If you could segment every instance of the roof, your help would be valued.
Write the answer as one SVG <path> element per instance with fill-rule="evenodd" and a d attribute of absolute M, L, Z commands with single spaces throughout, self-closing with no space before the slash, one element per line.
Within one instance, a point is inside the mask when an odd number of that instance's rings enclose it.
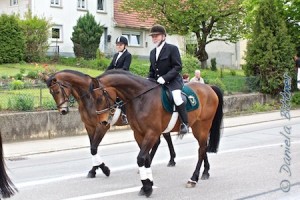
<path fill-rule="evenodd" d="M 145 20 L 140 19 L 140 18 L 137 12 L 127 13 L 123 11 L 121 11 L 120 5 L 122 0 L 114 0 L 114 21 L 115 19 L 116 26 L 121 27 L 136 28 L 140 28 L 149 29 L 155 24 L 155 20 L 153 18 L 149 18 Z"/>

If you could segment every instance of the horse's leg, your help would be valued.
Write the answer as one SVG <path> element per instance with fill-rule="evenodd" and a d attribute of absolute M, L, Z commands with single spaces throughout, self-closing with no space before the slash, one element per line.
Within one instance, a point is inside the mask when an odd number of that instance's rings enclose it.
<path fill-rule="evenodd" d="M 191 187 L 195 187 L 199 179 L 200 170 L 202 163 L 205 158 L 206 153 L 207 149 L 207 141 L 209 133 L 210 125 L 211 127 L 211 123 L 208 119 L 207 121 L 201 121 L 201 127 L 200 125 L 200 121 L 197 121 L 192 127 L 193 133 L 195 137 L 198 141 L 199 146 L 198 151 L 198 160 L 195 171 L 194 171 L 192 176 L 188 182 L 187 181 L 186 187 L 191 188 Z M 208 174 L 208 170 L 207 168 L 207 172 Z"/>
<path fill-rule="evenodd" d="M 201 177 L 202 180 L 206 180 L 209 179 L 210 174 L 209 173 L 210 165 L 208 161 L 207 151 L 206 153 L 205 151 L 204 162 L 204 169 L 203 173 Z"/>
<path fill-rule="evenodd" d="M 100 168 L 105 175 L 108 176 L 110 175 L 110 169 L 106 166 L 101 157 L 98 153 L 98 147 L 108 129 L 102 126 L 98 125 L 97 126 L 94 130 L 94 134 L 89 134 L 90 142 L 91 146 L 89 147 L 91 148 L 92 160 L 93 167 L 92 168 L 89 172 L 87 177 L 90 178 L 95 178 L 97 169 Z"/>
<path fill-rule="evenodd" d="M 165 139 L 167 142 L 169 148 L 170 156 L 170 160 L 167 166 L 170 167 L 172 167 L 176 165 L 176 163 L 174 159 L 175 159 L 176 155 L 172 141 L 172 139 L 170 133 L 163 133 L 163 135 Z"/>
<path fill-rule="evenodd" d="M 137 142 L 138 142 L 140 149 L 140 151 L 137 158 L 137 163 L 139 167 L 139 172 L 141 180 L 141 181 L 143 185 L 139 193 L 139 195 L 144 195 L 148 197 L 152 194 L 153 188 L 152 189 L 153 183 L 153 178 L 151 166 L 151 159 L 149 153 L 150 150 L 154 145 L 157 141 L 159 137 L 159 134 L 155 135 L 155 133 L 148 133 L 144 138 L 139 134 L 135 131 L 135 137 Z"/>
<path fill-rule="evenodd" d="M 151 164 L 152 162 L 152 161 L 156 152 L 158 147 L 161 141 L 160 138 L 160 136 L 155 144 L 152 148 L 150 154 Z"/>

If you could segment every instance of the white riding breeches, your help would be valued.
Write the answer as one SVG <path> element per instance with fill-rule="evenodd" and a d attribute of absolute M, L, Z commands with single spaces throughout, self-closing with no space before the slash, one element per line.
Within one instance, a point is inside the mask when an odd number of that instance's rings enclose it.
<path fill-rule="evenodd" d="M 174 90 L 173 89 L 172 94 L 174 101 L 175 105 L 178 106 L 180 105 L 184 102 L 181 95 L 181 90 Z"/>

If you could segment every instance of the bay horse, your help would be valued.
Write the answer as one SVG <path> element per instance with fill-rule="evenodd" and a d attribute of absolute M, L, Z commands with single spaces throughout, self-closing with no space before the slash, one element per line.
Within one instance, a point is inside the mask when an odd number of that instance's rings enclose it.
<path fill-rule="evenodd" d="M 90 150 L 92 157 L 93 168 L 88 172 L 87 178 L 94 178 L 96 175 L 96 171 L 99 167 L 107 177 L 110 175 L 110 169 L 107 167 L 98 153 L 98 147 L 102 140 L 104 136 L 109 129 L 112 124 L 110 123 L 99 123 L 97 117 L 95 104 L 89 92 L 89 89 L 92 79 L 89 75 L 76 71 L 72 70 L 62 70 L 50 76 L 44 74 L 40 74 L 41 78 L 45 81 L 56 103 L 58 111 L 63 115 L 67 114 L 69 111 L 69 100 L 71 95 L 75 98 L 78 103 L 78 110 L 80 114 L 83 123 L 87 131 L 90 142 Z M 171 157 L 168 166 L 175 166 L 175 153 L 171 138 L 170 133 L 166 133 L 164 136 L 168 144 L 169 149 Z M 151 158 L 153 158 L 160 142 L 159 139 L 151 151 Z M 122 122 L 121 117 L 119 117 L 115 120 L 114 125 L 121 126 L 125 125 Z"/>
<path fill-rule="evenodd" d="M 130 125 L 134 133 L 135 140 L 140 148 L 137 158 L 142 186 L 139 194 L 148 197 L 152 194 L 153 179 L 151 167 L 151 160 L 149 152 L 160 136 L 169 125 L 172 115 L 163 108 L 161 97 L 162 88 L 159 84 L 150 80 L 135 75 L 129 72 L 116 70 L 109 70 L 93 80 L 90 88 L 97 107 L 98 119 L 105 124 L 109 117 L 109 113 L 113 107 L 114 102 L 110 100 L 117 96 L 123 101 L 126 108 L 127 117 Z M 201 179 L 208 179 L 210 166 L 208 161 L 207 152 L 217 152 L 219 144 L 223 114 L 223 95 L 220 89 L 215 86 L 211 86 L 199 83 L 188 83 L 187 85 L 194 91 L 200 102 L 200 106 L 195 110 L 188 113 L 189 122 L 194 136 L 198 142 L 199 147 L 198 152 L 198 162 L 192 176 L 187 182 L 186 187 L 195 187 L 198 181 L 201 165 L 204 160 L 204 170 Z M 180 123 L 178 120 L 170 132 L 178 131 Z"/>
<path fill-rule="evenodd" d="M 16 191 L 18 191 L 7 174 L 5 169 L 5 165 L 3 152 L 2 137 L 0 132 L 0 200 L 1 198 L 1 197 L 6 198 L 8 198 L 14 195 Z"/>

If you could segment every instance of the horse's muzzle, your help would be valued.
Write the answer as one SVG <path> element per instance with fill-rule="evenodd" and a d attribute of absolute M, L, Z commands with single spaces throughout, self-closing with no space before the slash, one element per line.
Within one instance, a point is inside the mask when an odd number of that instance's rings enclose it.
<path fill-rule="evenodd" d="M 107 126 L 109 125 L 108 121 L 102 121 L 98 123 L 105 126 Z"/>

